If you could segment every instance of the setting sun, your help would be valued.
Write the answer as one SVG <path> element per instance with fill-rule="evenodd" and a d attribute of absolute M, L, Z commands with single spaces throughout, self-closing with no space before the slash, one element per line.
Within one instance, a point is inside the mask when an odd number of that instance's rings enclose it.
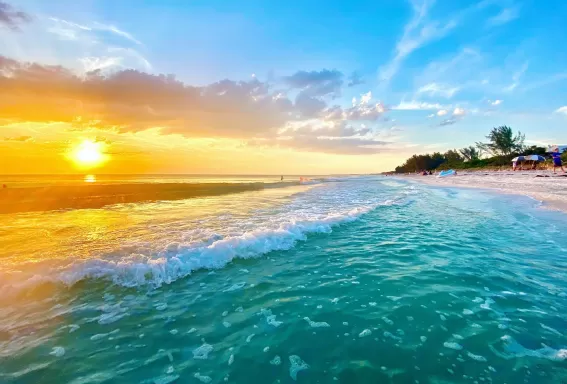
<path fill-rule="evenodd" d="M 73 149 L 70 157 L 74 161 L 76 165 L 82 168 L 92 168 L 96 167 L 100 165 L 107 160 L 107 155 L 104 154 L 104 149 L 102 143 L 96 142 L 89 140 L 85 140 L 82 142 Z"/>

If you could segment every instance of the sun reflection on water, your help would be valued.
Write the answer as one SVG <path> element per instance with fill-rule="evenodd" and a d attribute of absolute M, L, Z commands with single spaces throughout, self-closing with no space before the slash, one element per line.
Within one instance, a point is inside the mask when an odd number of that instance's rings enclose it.
<path fill-rule="evenodd" d="M 92 183 L 96 182 L 96 176 L 91 174 L 87 175 L 85 175 L 84 180 L 84 182 L 88 183 Z"/>

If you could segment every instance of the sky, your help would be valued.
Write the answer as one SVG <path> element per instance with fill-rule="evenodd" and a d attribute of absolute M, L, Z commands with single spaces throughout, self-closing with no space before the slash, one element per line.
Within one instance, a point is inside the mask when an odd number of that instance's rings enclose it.
<path fill-rule="evenodd" d="M 567 3 L 563 0 L 460 0 L 286 1 L 146 0 L 94 0 L 86 1 L 0 0 L 0 174 L 103 173 L 312 174 L 371 173 L 391 170 L 411 155 L 464 147 L 484 140 L 491 127 L 507 125 L 526 134 L 528 145 L 567 144 L 567 51 L 563 49 L 567 32 Z M 73 160 L 73 153 L 86 142 L 96 145 L 105 160 L 88 166 Z"/>

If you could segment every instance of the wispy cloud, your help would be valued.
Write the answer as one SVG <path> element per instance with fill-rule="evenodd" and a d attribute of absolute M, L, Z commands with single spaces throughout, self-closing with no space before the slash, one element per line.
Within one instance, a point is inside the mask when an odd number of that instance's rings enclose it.
<path fill-rule="evenodd" d="M 427 94 L 433 96 L 439 96 L 447 98 L 451 98 L 458 92 L 460 88 L 455 86 L 454 87 L 443 84 L 439 84 L 434 82 L 425 85 L 419 88 L 417 92 L 419 94 Z"/>
<path fill-rule="evenodd" d="M 567 115 L 567 106 L 563 106 L 561 107 L 556 110 L 555 109 L 555 113 L 559 113 Z"/>
<path fill-rule="evenodd" d="M 560 81 L 567 80 L 567 72 L 562 72 L 564 73 L 557 73 L 549 76 L 543 79 L 526 84 L 522 89 L 523 91 L 527 91 L 532 90 L 552 84 Z"/>
<path fill-rule="evenodd" d="M 437 116 L 443 116 L 448 114 L 448 111 L 443 109 L 441 110 L 440 110 L 437 112 Z"/>
<path fill-rule="evenodd" d="M 453 118 L 449 118 L 442 121 L 437 125 L 442 126 L 446 126 L 455 124 L 457 121 L 457 119 Z"/>
<path fill-rule="evenodd" d="M 29 14 L 22 11 L 18 11 L 9 4 L 0 0 L 0 27 L 5 26 L 13 30 L 19 30 L 19 26 L 25 23 L 29 23 L 32 19 Z"/>
<path fill-rule="evenodd" d="M 520 84 L 520 80 L 527 70 L 529 66 L 529 62 L 524 62 L 524 64 L 515 72 L 514 73 L 512 77 L 512 83 L 504 88 L 503 91 L 508 92 L 510 92 L 516 89 Z"/>
<path fill-rule="evenodd" d="M 142 43 L 131 34 L 113 25 L 109 25 L 97 22 L 96 21 L 93 25 L 93 29 L 96 29 L 102 31 L 108 31 L 125 38 L 130 41 L 133 42 L 138 45 L 142 45 Z"/>
<path fill-rule="evenodd" d="M 394 57 L 385 65 L 380 68 L 379 73 L 379 80 L 385 83 L 389 82 L 397 73 L 403 62 L 411 53 L 432 41 L 442 38 L 451 30 L 457 26 L 457 22 L 454 19 L 444 23 L 437 21 L 427 21 L 428 12 L 435 2 L 432 0 L 424 0 L 420 3 L 412 1 L 413 13 L 411 20 L 405 26 L 402 36 L 396 45 Z"/>
<path fill-rule="evenodd" d="M 118 57 L 85 57 L 79 59 L 79 60 L 83 66 L 85 73 L 102 70 L 118 66 L 122 63 L 122 58 Z"/>
<path fill-rule="evenodd" d="M 504 8 L 496 15 L 488 19 L 486 25 L 489 27 L 493 27 L 502 25 L 512 21 L 519 17 L 519 7 L 510 7 L 508 8 Z"/>
<path fill-rule="evenodd" d="M 416 101 L 402 101 L 397 105 L 390 108 L 393 110 L 437 110 L 447 108 L 447 106 L 442 105 L 438 103 L 432 103 Z"/>
<path fill-rule="evenodd" d="M 495 106 L 496 106 L 500 105 L 503 101 L 499 99 L 492 101 L 489 100 L 490 105 Z"/>

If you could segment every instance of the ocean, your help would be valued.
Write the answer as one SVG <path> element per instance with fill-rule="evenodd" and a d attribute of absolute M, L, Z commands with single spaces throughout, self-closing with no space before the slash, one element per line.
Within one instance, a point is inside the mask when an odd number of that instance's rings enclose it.
<path fill-rule="evenodd" d="M 122 203 L 78 209 L 72 204 L 49 211 L 22 208 L 0 217 L 0 383 L 294 383 L 567 383 L 567 280 L 567 214 L 548 210 L 535 200 L 483 190 L 427 186 L 408 180 L 380 176 L 314 177 L 303 183 L 278 177 L 194 178 L 179 176 L 172 179 L 157 177 L 87 180 L 111 185 L 152 184 L 218 184 L 215 194 L 165 200 L 140 196 Z M 6 189 L 76 187 L 86 180 L 14 179 Z M 230 187 L 254 183 L 254 189 L 235 191 Z"/>

